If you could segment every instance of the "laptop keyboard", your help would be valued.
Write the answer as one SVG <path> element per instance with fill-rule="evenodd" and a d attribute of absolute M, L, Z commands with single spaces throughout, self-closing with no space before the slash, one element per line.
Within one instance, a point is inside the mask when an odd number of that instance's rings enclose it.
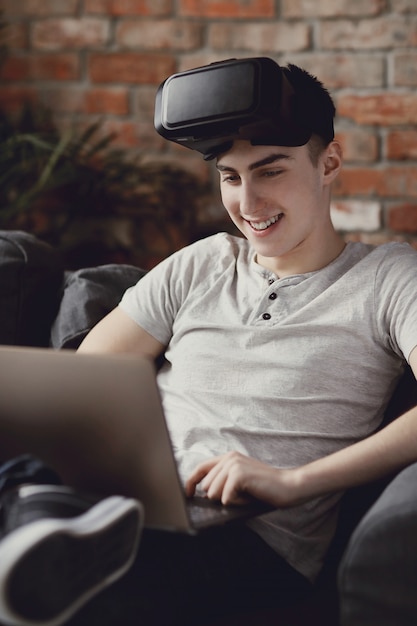
<path fill-rule="evenodd" d="M 219 503 L 200 496 L 194 496 L 193 498 L 186 500 L 188 514 L 191 525 L 197 529 L 207 526 L 222 524 L 234 520 L 243 520 L 267 513 L 271 512 L 275 509 L 270 505 L 256 501 L 245 506 L 225 506 Z"/>
<path fill-rule="evenodd" d="M 221 505 L 217 505 L 211 501 L 206 504 L 193 501 L 188 501 L 187 504 L 190 520 L 193 525 L 199 526 L 203 524 L 209 523 L 215 520 L 229 517 L 230 513 L 229 509 Z"/>

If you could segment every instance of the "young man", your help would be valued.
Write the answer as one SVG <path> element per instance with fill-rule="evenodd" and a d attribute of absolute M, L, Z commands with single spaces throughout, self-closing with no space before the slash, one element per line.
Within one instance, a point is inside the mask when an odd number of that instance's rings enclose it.
<path fill-rule="evenodd" d="M 374 435 L 406 360 L 417 373 L 417 317 L 416 282 L 417 254 L 408 245 L 390 244 L 378 247 L 345 242 L 334 229 L 330 217 L 331 186 L 342 166 L 342 150 L 333 133 L 334 106 L 328 93 L 316 79 L 293 65 L 283 69 L 262 58 L 219 63 L 171 77 L 157 95 L 156 127 L 163 136 L 216 159 L 223 205 L 244 238 L 220 234 L 186 247 L 161 263 L 125 294 L 119 306 L 97 325 L 81 345 L 81 352 L 131 352 L 155 358 L 163 352 L 167 360 L 157 376 L 169 427 L 187 494 L 200 490 L 210 498 L 237 505 L 253 497 L 273 504 L 277 510 L 230 531 L 222 531 L 191 542 L 170 537 L 143 540 L 132 576 L 156 608 L 146 624 L 187 623 L 192 606 L 204 603 L 220 613 L 281 602 L 306 591 L 319 572 L 336 524 L 338 501 L 345 488 L 380 477 L 417 460 L 417 408 Z M 243 103 L 250 102 L 246 111 L 237 110 Z"/>
<path fill-rule="evenodd" d="M 136 559 L 127 576 L 85 607 L 71 624 L 171 626 L 197 625 L 206 617 L 286 604 L 308 592 L 321 567 L 335 528 L 339 498 L 345 488 L 385 475 L 417 460 L 417 408 L 374 435 L 406 360 L 417 373 L 416 252 L 406 245 L 390 244 L 376 248 L 359 243 L 346 244 L 334 230 L 330 217 L 331 186 L 341 168 L 342 153 L 333 131 L 334 104 L 319 81 L 295 66 L 281 68 L 269 59 L 247 59 L 220 63 L 170 77 L 157 93 L 156 128 L 164 136 L 216 160 L 224 206 L 243 237 L 219 234 L 185 248 L 159 264 L 125 294 L 119 306 L 95 327 L 80 346 L 80 352 L 129 352 L 154 358 L 165 355 L 158 382 L 178 463 L 188 495 L 200 489 L 208 498 L 238 505 L 254 498 L 270 503 L 276 509 L 247 523 L 191 537 L 161 532 L 144 532 Z M 124 521 L 120 509 L 115 519 Z"/>

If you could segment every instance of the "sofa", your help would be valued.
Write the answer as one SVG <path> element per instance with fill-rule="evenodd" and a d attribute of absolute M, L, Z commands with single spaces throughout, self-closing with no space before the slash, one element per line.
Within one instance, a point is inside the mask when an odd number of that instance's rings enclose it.
<path fill-rule="evenodd" d="M 415 626 L 417 622 L 417 600 L 415 592 L 417 579 L 417 464 L 384 481 L 349 491 L 343 498 L 339 524 L 322 573 L 312 594 L 303 604 L 279 612 L 267 610 L 251 615 L 239 615 L 216 622 L 216 626 L 307 626 Z M 75 350 L 92 326 L 117 305 L 125 289 L 134 284 L 145 274 L 144 270 L 129 265 L 111 264 L 71 271 L 66 270 L 60 252 L 26 232 L 2 230 L 0 234 L 0 344 Z M 386 412 L 387 422 L 417 402 L 417 383 L 407 368 Z"/>

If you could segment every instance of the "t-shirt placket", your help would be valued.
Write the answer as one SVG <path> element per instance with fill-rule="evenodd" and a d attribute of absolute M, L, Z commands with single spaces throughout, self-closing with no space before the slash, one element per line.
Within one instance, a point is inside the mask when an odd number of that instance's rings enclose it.
<path fill-rule="evenodd" d="M 295 276 L 283 279 L 268 278 L 268 288 L 262 297 L 258 311 L 257 318 L 258 323 L 269 323 L 269 325 L 273 325 L 283 320 L 289 314 L 289 305 L 288 298 L 290 295 L 291 287 L 295 286 L 301 282 L 301 276 Z"/>

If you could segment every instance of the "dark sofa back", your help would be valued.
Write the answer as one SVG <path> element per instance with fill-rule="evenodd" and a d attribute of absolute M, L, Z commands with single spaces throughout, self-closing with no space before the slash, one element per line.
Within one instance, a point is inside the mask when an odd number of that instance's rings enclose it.
<path fill-rule="evenodd" d="M 0 230 L 0 345 L 13 345 L 76 349 L 90 329 L 117 305 L 125 290 L 136 283 L 144 274 L 144 270 L 130 265 L 118 264 L 103 265 L 70 272 L 64 272 L 63 259 L 59 251 L 36 237 L 25 232 Z"/>
<path fill-rule="evenodd" d="M 0 231 L 0 344 L 6 345 L 47 346 L 49 342 L 50 328 L 58 310 L 60 294 L 64 273 L 62 259 L 58 251 L 28 233 L 17 231 Z"/>

